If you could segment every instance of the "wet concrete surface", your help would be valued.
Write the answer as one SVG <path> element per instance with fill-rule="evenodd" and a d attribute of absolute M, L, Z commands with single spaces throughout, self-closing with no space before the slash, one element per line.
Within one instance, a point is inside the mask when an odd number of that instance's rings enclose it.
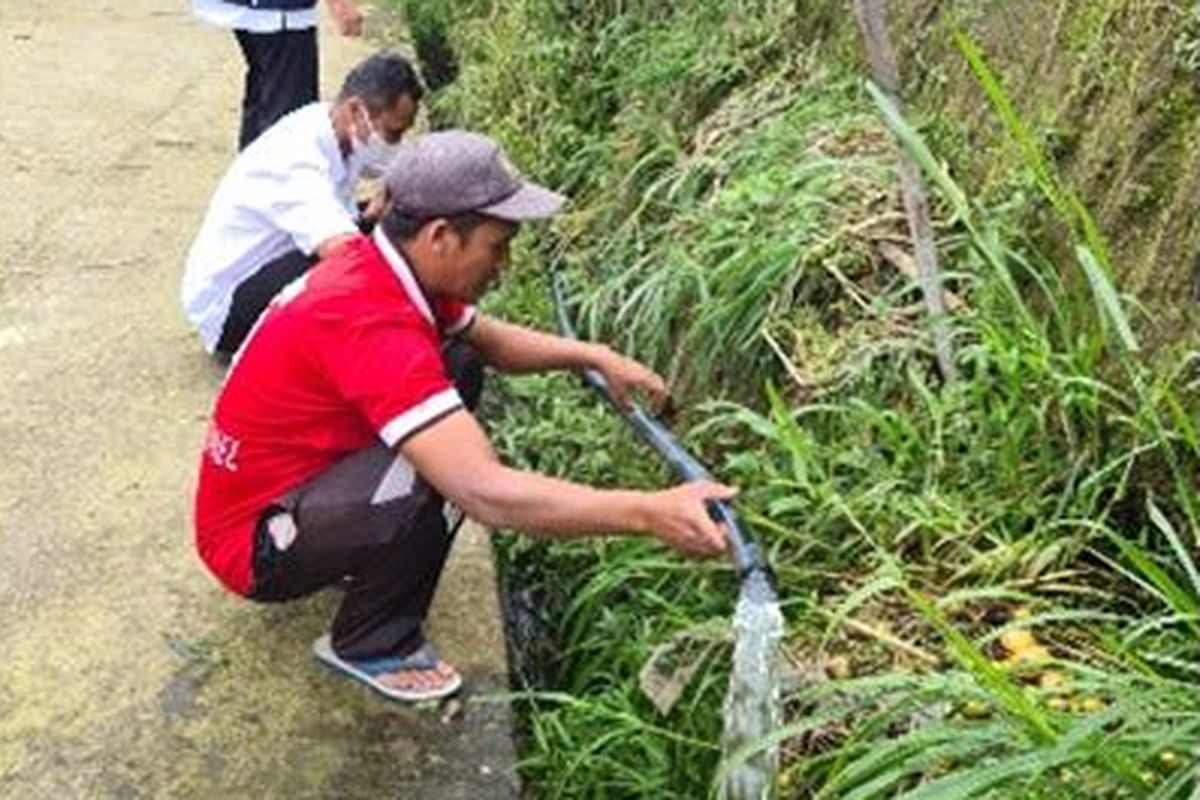
<path fill-rule="evenodd" d="M 193 554 L 189 517 L 197 453 L 222 370 L 202 354 L 176 300 L 183 257 L 212 190 L 233 154 L 241 85 L 241 60 L 231 36 L 191 19 L 187 3 L 155 0 L 0 0 L 0 176 L 0 531 L 0 798 L 499 798 L 515 796 L 509 708 L 493 697 L 506 683 L 490 548 L 478 528 L 460 537 L 431 620 L 431 636 L 467 676 L 468 694 L 455 706 L 418 709 L 396 706 L 320 668 L 309 655 L 309 642 L 321 633 L 338 598 L 325 595 L 287 606 L 261 607 L 228 595 L 209 578 Z M 328 95 L 370 44 L 334 38 L 327 23 L 322 38 L 323 88 Z"/>

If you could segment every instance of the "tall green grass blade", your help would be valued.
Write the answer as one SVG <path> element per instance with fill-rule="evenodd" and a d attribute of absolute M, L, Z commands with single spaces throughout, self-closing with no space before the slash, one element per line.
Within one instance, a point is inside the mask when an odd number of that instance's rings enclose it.
<path fill-rule="evenodd" d="M 962 31 L 955 31 L 955 41 L 992 105 L 997 115 L 1020 150 L 1026 166 L 1034 176 L 1036 184 L 1061 217 L 1087 245 L 1108 274 L 1111 270 L 1107 246 L 1091 214 L 1072 192 L 1062 185 L 1040 146 L 1013 105 L 998 78 L 988 65 L 982 51 L 970 36 Z"/>
<path fill-rule="evenodd" d="M 1045 773 L 1072 760 L 1070 755 L 1060 753 L 1054 750 L 1028 752 L 1022 755 L 1008 758 L 989 766 L 969 768 L 920 785 L 914 789 L 896 795 L 895 800 L 962 800 L 982 796 L 990 790 L 1002 785 L 1016 792 L 1011 796 L 1020 797 L 1021 787 L 1030 777 Z"/>
<path fill-rule="evenodd" d="M 1084 271 L 1096 302 L 1098 311 L 1107 324 L 1115 330 L 1122 346 L 1128 353 L 1136 352 L 1140 349 L 1121 304 L 1120 299 L 1105 270 L 1101 268 L 1090 248 L 1079 244 L 1075 251 L 1078 260 Z"/>
<path fill-rule="evenodd" d="M 1166 537 L 1179 564 L 1190 580 L 1193 598 L 1192 609 L 1196 609 L 1197 604 L 1196 598 L 1200 598 L 1200 572 L 1193 558 L 1181 540 L 1173 525 L 1155 502 L 1151 498 L 1147 503 L 1147 508 L 1151 522 Z"/>
<path fill-rule="evenodd" d="M 865 83 L 868 93 L 883 117 L 885 124 L 919 165 L 924 173 L 938 186 L 945 200 L 949 202 L 956 216 L 970 227 L 974 227 L 974 218 L 970 204 L 964 191 L 951 177 L 944 163 L 937 159 L 929 149 L 924 140 L 906 120 L 893 99 L 871 81 Z"/>
<path fill-rule="evenodd" d="M 1185 616 L 1193 616 L 1200 612 L 1200 603 L 1196 595 L 1185 590 L 1161 567 L 1148 552 L 1138 545 L 1110 529 L 1106 529 L 1105 534 L 1117 547 L 1124 558 L 1136 568 L 1138 572 L 1168 606 L 1178 614 Z"/>
<path fill-rule="evenodd" d="M 934 156 L 922 137 L 906 120 L 894 101 L 874 83 L 867 81 L 867 91 L 889 129 L 937 188 L 945 200 L 949 203 L 957 218 L 971 234 L 971 242 L 1004 286 L 1009 301 L 1019 312 L 1027 327 L 1035 327 L 1034 318 L 1014 280 L 1003 255 L 995 240 L 984 233 L 976 223 L 971 205 L 964 191 L 951 177 L 945 164 Z"/>

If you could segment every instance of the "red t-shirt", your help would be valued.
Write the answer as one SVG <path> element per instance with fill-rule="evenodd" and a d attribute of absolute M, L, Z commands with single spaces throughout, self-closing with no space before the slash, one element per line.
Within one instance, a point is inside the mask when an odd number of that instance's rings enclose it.
<path fill-rule="evenodd" d="M 227 588 L 244 595 L 252 589 L 252 530 L 263 510 L 284 494 L 378 438 L 390 447 L 463 405 L 444 368 L 440 352 L 441 336 L 462 332 L 474 318 L 475 308 L 452 300 L 427 301 L 408 266 L 379 231 L 373 239 L 357 236 L 277 295 L 232 364 L 216 404 L 202 455 L 195 506 L 196 543 L 202 560 Z"/>

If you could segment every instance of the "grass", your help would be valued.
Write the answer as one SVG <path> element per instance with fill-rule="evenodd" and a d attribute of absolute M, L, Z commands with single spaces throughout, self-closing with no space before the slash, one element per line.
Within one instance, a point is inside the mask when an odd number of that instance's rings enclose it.
<path fill-rule="evenodd" d="M 799 798 L 1184 798 L 1192 791 L 1200 736 L 1197 646 L 1200 620 L 1193 341 L 1148 350 L 1138 336 L 1150 313 L 1122 295 L 1104 234 L 1018 111 L 978 45 L 961 34 L 955 42 L 1002 132 L 1020 155 L 1011 183 L 1037 192 L 1049 238 L 1027 228 L 1029 195 L 997 203 L 958 181 L 928 144 L 921 119 L 908 119 L 817 48 L 794 48 L 804 15 L 782 4 L 539 3 L 528 0 L 499 7 L 449 4 L 460 79 L 435 98 L 440 114 L 499 136 L 526 171 L 571 191 L 573 209 L 550 231 L 524 241 L 516 271 L 492 302 L 505 316 L 549 325 L 541 265 L 565 270 L 584 302 L 584 327 L 658 366 L 688 402 L 682 422 L 689 444 L 743 491 L 738 507 L 768 546 L 788 622 L 785 654 L 790 667 L 780 795 Z M 545 797 L 705 797 L 719 771 L 720 706 L 727 677 L 728 643 L 719 639 L 675 708 L 664 716 L 638 691 L 637 672 L 662 644 L 731 616 L 734 580 L 727 565 L 683 563 L 643 541 L 604 540 L 547 546 L 514 536 L 501 544 L 511 594 L 523 597 L 537 657 L 525 701 L 524 777 Z M 505 382 L 489 401 L 494 438 L 509 461 L 602 484 L 661 485 L 667 478 L 618 423 L 568 377 Z M 894 190 L 893 139 L 917 159 L 933 194 L 940 257 L 965 308 L 953 318 L 961 382 L 939 386 L 913 284 L 881 260 L 878 245 L 904 236 Z"/>

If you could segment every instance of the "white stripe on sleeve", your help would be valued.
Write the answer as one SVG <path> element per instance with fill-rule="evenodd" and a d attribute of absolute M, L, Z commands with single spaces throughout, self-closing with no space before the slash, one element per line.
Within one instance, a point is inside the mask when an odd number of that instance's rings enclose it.
<path fill-rule="evenodd" d="M 457 320 L 452 324 L 445 328 L 445 334 L 449 336 L 454 336 L 466 330 L 475 320 L 478 312 L 475 306 L 472 305 L 464 307 L 462 312 Z"/>
<path fill-rule="evenodd" d="M 450 388 L 431 396 L 417 405 L 392 418 L 379 432 L 379 436 L 388 447 L 392 447 L 432 420 L 448 412 L 464 405 L 456 389 Z"/>

